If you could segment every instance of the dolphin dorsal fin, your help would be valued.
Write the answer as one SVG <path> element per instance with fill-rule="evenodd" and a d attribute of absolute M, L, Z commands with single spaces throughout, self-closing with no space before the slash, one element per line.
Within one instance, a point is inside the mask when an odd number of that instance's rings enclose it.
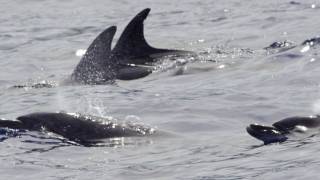
<path fill-rule="evenodd" d="M 111 26 L 98 35 L 95 39 L 90 45 L 87 50 L 81 61 L 85 60 L 90 61 L 96 61 L 102 59 L 103 59 L 108 55 L 110 54 L 111 50 L 111 46 L 114 35 L 116 31 L 116 26 Z"/>
<path fill-rule="evenodd" d="M 97 83 L 98 79 L 102 79 L 104 78 L 101 70 L 104 66 L 111 53 L 111 45 L 113 38 L 114 35 L 116 31 L 116 27 L 115 26 L 111 26 L 98 35 L 88 48 L 86 52 L 74 70 L 73 75 L 72 73 L 72 78 L 76 80 L 76 81 L 83 82 L 88 84 L 93 83 Z"/>
<path fill-rule="evenodd" d="M 134 57 L 138 57 L 145 56 L 150 54 L 155 53 L 159 50 L 158 49 L 151 47 L 146 41 L 144 35 L 144 28 L 143 23 L 146 18 L 148 15 L 151 9 L 150 8 L 146 8 L 136 15 L 125 28 L 113 50 L 113 53 L 130 58 Z"/>

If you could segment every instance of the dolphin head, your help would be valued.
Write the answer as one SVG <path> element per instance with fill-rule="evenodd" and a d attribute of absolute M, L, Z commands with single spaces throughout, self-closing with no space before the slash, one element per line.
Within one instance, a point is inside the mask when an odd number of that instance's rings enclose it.
<path fill-rule="evenodd" d="M 288 139 L 283 132 L 279 131 L 278 129 L 274 127 L 266 126 L 255 124 L 250 124 L 246 129 L 249 134 L 254 137 L 264 142 L 265 146 L 267 144 L 278 142 L 283 142 L 287 140 Z"/>

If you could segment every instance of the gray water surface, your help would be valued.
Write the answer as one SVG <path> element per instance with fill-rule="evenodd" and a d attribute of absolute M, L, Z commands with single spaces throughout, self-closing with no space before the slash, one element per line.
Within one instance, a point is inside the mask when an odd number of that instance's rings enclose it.
<path fill-rule="evenodd" d="M 315 46 L 303 51 L 304 46 L 299 46 L 287 51 L 275 53 L 269 53 L 263 48 L 276 41 L 290 40 L 297 44 L 320 34 L 320 1 L 313 0 L 285 1 L 217 0 L 153 1 L 147 0 L 135 1 L 71 0 L 67 1 L 57 0 L 12 0 L 0 2 L 0 117 L 14 119 L 20 115 L 41 111 L 57 111 L 78 112 L 101 116 L 111 116 L 124 121 L 134 121 L 152 126 L 171 135 L 155 137 L 125 138 L 110 140 L 110 146 L 88 148 L 66 144 L 50 138 L 49 134 L 31 133 L 0 142 L 0 179 L 157 179 L 317 179 L 319 166 L 320 135 L 299 140 L 264 146 L 246 133 L 245 128 L 250 123 L 270 124 L 282 118 L 299 115 L 304 116 L 320 113 L 320 46 Z M 116 85 L 88 86 L 67 86 L 59 85 L 54 88 L 11 88 L 15 85 L 39 82 L 44 80 L 58 83 L 69 76 L 80 59 L 75 53 L 80 49 L 86 49 L 93 39 L 106 28 L 112 25 L 118 26 L 115 43 L 123 29 L 134 15 L 149 6 L 152 11 L 145 22 L 145 36 L 149 43 L 156 47 L 192 50 L 199 53 L 199 58 L 183 66 L 173 67 L 164 63 L 160 69 L 146 78 L 130 81 L 117 81 Z"/>

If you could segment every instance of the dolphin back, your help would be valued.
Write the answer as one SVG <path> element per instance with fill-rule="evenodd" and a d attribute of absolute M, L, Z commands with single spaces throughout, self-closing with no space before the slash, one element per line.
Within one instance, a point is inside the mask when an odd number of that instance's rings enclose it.
<path fill-rule="evenodd" d="M 21 116 L 17 118 L 21 124 L 17 128 L 22 129 L 38 131 L 45 130 L 59 135 L 69 140 L 82 144 L 86 144 L 91 141 L 94 141 L 100 139 L 119 137 L 138 136 L 152 135 L 154 132 L 152 128 L 137 125 L 123 124 L 118 124 L 107 119 L 99 117 L 86 115 L 77 114 L 59 113 L 51 113 L 44 112 L 40 113 L 34 113 Z M 10 124 L 10 128 L 15 126 Z"/>
<path fill-rule="evenodd" d="M 291 117 L 283 119 L 273 124 L 274 127 L 283 132 L 287 133 L 292 130 L 296 128 L 296 126 L 303 126 L 307 128 L 315 128 L 320 126 L 320 118 L 319 116 L 311 117 L 301 117 L 297 116 L 295 117 Z"/>
<path fill-rule="evenodd" d="M 84 84 L 100 84 L 113 83 L 116 79 L 125 80 L 131 80 L 141 78 L 146 76 L 152 72 L 152 69 L 149 65 L 151 65 L 162 57 L 170 55 L 189 55 L 195 53 L 187 51 L 154 48 L 148 44 L 144 36 L 144 21 L 147 17 L 150 11 L 150 8 L 146 8 L 136 15 L 128 24 L 119 38 L 113 49 L 111 49 L 112 40 L 116 31 L 115 25 L 107 29 L 103 32 L 93 41 L 75 69 L 71 76 L 71 80 Z M 140 66 L 142 65 L 147 65 L 149 66 Z"/>

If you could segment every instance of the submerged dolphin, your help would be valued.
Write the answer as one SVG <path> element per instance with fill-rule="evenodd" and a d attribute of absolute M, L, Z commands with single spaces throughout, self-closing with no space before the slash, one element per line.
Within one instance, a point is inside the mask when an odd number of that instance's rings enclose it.
<path fill-rule="evenodd" d="M 192 52 L 178 50 L 160 49 L 154 48 L 147 43 L 144 36 L 144 32 L 143 23 L 150 11 L 150 9 L 148 8 L 143 10 L 134 17 L 126 27 L 112 50 L 111 48 L 112 40 L 116 30 L 115 26 L 110 27 L 102 32 L 91 44 L 71 75 L 71 79 L 77 82 L 87 84 L 103 84 L 114 81 L 115 79 L 126 80 L 130 80 L 145 77 L 153 71 L 150 67 L 144 66 L 154 62 L 161 57 L 168 55 L 184 55 L 189 54 Z"/>
<path fill-rule="evenodd" d="M 246 129 L 249 134 L 254 137 L 264 142 L 265 146 L 267 144 L 278 142 L 282 142 L 286 141 L 289 137 L 291 135 L 295 133 L 309 133 L 313 131 L 311 130 L 319 130 L 314 128 L 320 128 L 320 116 L 314 116 L 316 117 L 310 116 L 312 117 L 294 117 L 286 118 L 275 123 L 271 126 L 262 126 L 264 125 L 253 124 L 249 125 Z"/>
<path fill-rule="evenodd" d="M 18 117 L 16 121 L 10 120 L 0 120 L 0 127 L 5 128 L 25 130 L 34 131 L 45 131 L 54 133 L 63 137 L 71 141 L 73 141 L 83 145 L 87 145 L 95 142 L 100 139 L 120 137 L 137 136 L 141 136 L 150 135 L 155 133 L 154 129 L 150 127 L 145 127 L 140 125 L 127 123 L 125 124 L 118 124 L 108 119 L 94 116 L 90 116 L 77 114 L 59 113 L 49 113 L 44 112 L 40 113 L 34 113 L 25 115 Z"/>

